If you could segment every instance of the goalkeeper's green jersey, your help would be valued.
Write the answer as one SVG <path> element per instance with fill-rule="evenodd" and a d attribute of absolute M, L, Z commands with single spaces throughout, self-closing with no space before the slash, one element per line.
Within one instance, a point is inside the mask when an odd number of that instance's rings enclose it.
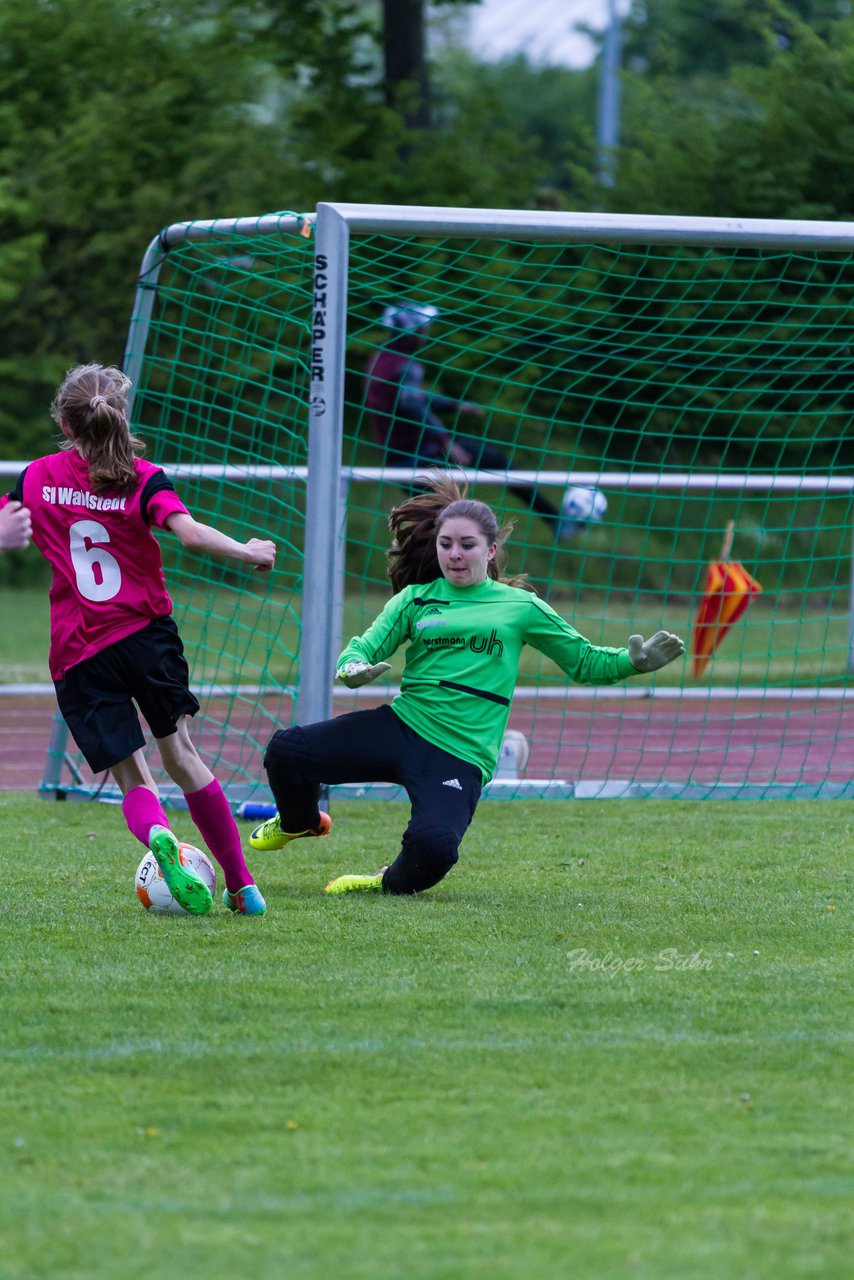
<path fill-rule="evenodd" d="M 351 639 L 337 661 L 339 666 L 348 661 L 385 662 L 403 643 L 408 645 L 399 693 L 390 704 L 397 715 L 419 735 L 440 748 L 481 768 L 485 783 L 492 777 L 506 727 L 523 645 L 528 644 L 554 661 L 577 684 L 609 685 L 637 673 L 625 648 L 597 647 L 584 638 L 548 604 L 529 591 L 490 579 L 476 585 L 460 587 L 440 578 L 433 582 L 409 587 L 392 597 L 365 633 Z"/>

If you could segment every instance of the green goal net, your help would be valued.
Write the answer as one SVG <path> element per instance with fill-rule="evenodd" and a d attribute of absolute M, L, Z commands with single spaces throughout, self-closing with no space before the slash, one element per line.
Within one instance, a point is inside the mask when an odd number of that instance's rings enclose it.
<path fill-rule="evenodd" d="M 720 795 L 851 794 L 852 713 L 848 693 L 851 563 L 850 373 L 854 352 L 848 297 L 854 276 L 851 252 L 709 245 L 594 244 L 373 232 L 350 243 L 344 460 L 385 464 L 364 401 L 364 369 L 398 339 L 382 322 L 384 308 L 403 297 L 439 311 L 418 354 L 428 388 L 483 409 L 478 420 L 449 407 L 441 416 L 458 439 L 482 434 L 518 469 L 540 477 L 542 494 L 558 507 L 566 481 L 596 484 L 608 499 L 604 517 L 562 541 L 498 472 L 475 483 L 475 491 L 515 523 L 509 567 L 528 573 L 537 588 L 592 641 L 620 646 L 631 632 L 668 627 L 692 642 L 709 572 L 732 524 L 732 547 L 722 563 L 740 564 L 762 587 L 700 673 L 692 660 L 613 690 L 572 689 L 554 665 L 529 650 L 510 722 L 529 740 L 530 754 L 519 779 L 547 795 Z M 351 485 L 347 512 L 354 630 L 373 616 L 385 592 L 382 555 L 385 513 L 404 491 L 399 481 Z"/>
<path fill-rule="evenodd" d="M 166 578 L 202 711 L 193 724 L 196 745 L 236 803 L 252 796 L 262 784 L 261 753 L 275 726 L 293 720 L 299 669 L 305 486 L 306 441 L 304 410 L 309 351 L 311 249 L 301 217 L 282 215 L 238 224 L 192 224 L 168 229 L 151 247 L 143 262 L 124 364 L 133 381 L 132 424 L 147 445 L 146 456 L 165 468 L 190 511 L 237 538 L 273 537 L 279 549 L 273 576 L 186 552 L 168 535 L 160 537 Z M 42 789 L 109 796 L 112 783 L 107 775 L 94 778 L 61 729 L 55 732 Z M 175 793 L 154 756 L 150 762 L 167 797 Z"/>
<path fill-rule="evenodd" d="M 675 629 L 693 649 L 699 611 L 704 607 L 706 655 L 604 691 L 574 686 L 538 653 L 526 650 L 493 796 L 852 796 L 850 390 L 854 348 L 849 302 L 854 275 L 854 238 L 829 237 L 821 224 L 740 224 L 743 234 L 709 220 L 601 219 L 594 233 L 567 215 L 526 215 L 508 229 L 508 215 L 460 211 L 377 210 L 358 218 L 341 205 L 323 238 L 310 217 L 198 225 L 161 248 L 146 297 L 146 268 L 128 351 L 137 387 L 133 415 L 154 459 L 169 469 L 188 505 L 239 536 L 268 534 L 280 544 L 277 574 L 268 582 L 168 549 L 167 574 L 203 708 L 196 741 L 235 801 L 265 798 L 261 757 L 271 730 L 304 708 L 341 712 L 389 698 L 403 669 L 400 653 L 385 684 L 332 694 L 330 663 L 342 637 L 363 630 L 389 596 L 385 562 L 388 513 L 424 471 L 424 431 L 443 429 L 464 450 L 486 441 L 492 451 L 463 469 L 474 492 L 514 525 L 507 558 L 577 629 L 597 643 L 622 646 L 630 633 Z M 407 415 L 421 442 L 417 458 L 382 442 L 389 419 L 366 406 L 367 368 L 404 419 L 390 352 L 401 336 L 383 318 L 403 301 L 438 312 L 409 359 L 432 401 L 433 426 Z M 570 488 L 599 492 L 608 504 L 589 524 L 557 519 Z M 331 529 L 334 544 L 321 574 L 315 549 Z M 733 568 L 714 592 L 713 564 Z M 76 759 L 77 787 L 95 786 Z M 738 615 L 724 636 L 721 612 Z"/>

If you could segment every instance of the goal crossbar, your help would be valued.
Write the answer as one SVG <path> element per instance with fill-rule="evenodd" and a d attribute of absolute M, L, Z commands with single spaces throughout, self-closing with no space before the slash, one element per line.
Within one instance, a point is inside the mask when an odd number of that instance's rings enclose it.
<path fill-rule="evenodd" d="M 453 474 L 469 484 L 504 487 L 514 483 L 593 486 L 608 490 L 727 491 L 832 493 L 839 494 L 854 492 L 854 476 L 782 474 L 644 472 L 536 469 L 482 470 L 456 466 Z M 170 476 L 185 479 L 241 481 L 251 480 L 308 481 L 309 466 L 173 463 L 168 466 Z M 353 466 L 341 465 L 338 471 L 341 482 L 407 484 L 424 475 L 426 468 Z M 22 461 L 0 462 L 0 476 L 17 477 L 28 463 Z"/>

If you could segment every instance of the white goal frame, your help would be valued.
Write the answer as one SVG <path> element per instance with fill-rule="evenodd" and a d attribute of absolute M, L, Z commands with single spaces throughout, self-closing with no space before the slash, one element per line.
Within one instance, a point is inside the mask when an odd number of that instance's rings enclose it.
<path fill-rule="evenodd" d="M 325 719 L 331 714 L 332 692 L 329 675 L 339 651 L 346 493 L 341 481 L 349 246 L 352 236 L 377 232 L 442 236 L 518 237 L 543 242 L 708 246 L 854 251 L 854 224 L 848 223 L 451 208 L 424 206 L 395 206 L 331 202 L 318 204 L 315 219 L 315 264 L 311 372 L 308 483 L 304 580 L 334 583 L 332 593 L 312 592 L 304 603 L 303 635 L 312 637 L 302 656 L 299 714 L 306 721 Z M 735 481 L 732 488 L 772 488 L 784 477 L 703 477 L 681 477 L 699 487 L 724 487 L 724 482 Z M 854 477 L 795 476 L 795 487 L 813 481 L 819 490 L 844 492 L 854 490 Z M 849 661 L 854 671 L 854 569 L 849 627 Z M 500 483 L 513 479 L 547 479 L 547 474 L 520 471 L 502 473 Z M 577 483 L 604 484 L 609 474 L 592 472 L 570 477 Z M 626 476 L 626 483 L 644 485 L 644 477 Z M 477 472 L 478 482 L 491 474 Z M 667 484 L 669 477 L 661 476 L 657 484 Z"/>
<path fill-rule="evenodd" d="M 344 383 L 350 242 L 353 236 L 374 233 L 435 236 L 517 237 L 542 242 L 803 249 L 851 252 L 854 248 L 854 223 L 735 219 L 378 205 L 330 202 L 318 204 L 316 214 L 285 214 L 176 223 L 164 229 L 150 244 L 143 259 L 129 327 L 124 368 L 135 384 L 144 358 L 159 270 L 172 248 L 187 241 L 314 233 L 313 303 L 311 320 L 310 385 L 305 391 L 308 420 L 308 465 L 303 468 L 233 468 L 241 477 L 286 475 L 306 483 L 305 581 L 332 583 L 332 590 L 307 592 L 303 600 L 301 658 L 296 718 L 304 723 L 327 718 L 333 710 L 332 672 L 340 646 L 348 485 L 374 479 L 407 480 L 417 473 L 404 468 L 343 468 Z M 516 470 L 503 473 L 467 471 L 461 473 L 480 484 L 505 484 L 510 480 L 596 485 L 607 488 L 769 490 L 851 493 L 854 489 L 854 476 L 628 472 L 536 472 Z M 56 729 L 42 791 L 60 790 L 62 721 Z M 221 467 L 171 467 L 171 473 L 221 478 L 233 469 Z M 854 552 L 853 548 L 849 660 L 854 671 Z M 0 464 L 0 473 L 15 474 L 24 464 Z M 852 690 L 832 691 L 843 698 L 852 696 Z"/>

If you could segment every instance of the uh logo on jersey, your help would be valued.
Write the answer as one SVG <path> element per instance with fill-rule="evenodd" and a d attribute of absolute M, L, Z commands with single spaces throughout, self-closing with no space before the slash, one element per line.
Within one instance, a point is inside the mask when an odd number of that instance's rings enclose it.
<path fill-rule="evenodd" d="M 458 651 L 467 647 L 474 653 L 485 653 L 489 656 L 495 655 L 500 659 L 503 654 L 504 646 L 493 627 L 488 635 L 476 634 L 469 637 L 467 642 L 465 637 L 460 635 L 434 635 L 422 637 L 422 643 L 426 649 L 435 651 L 439 650 Z M 422 631 L 426 628 L 441 627 L 447 626 L 447 620 L 436 613 L 431 612 L 431 616 L 426 616 L 416 622 L 415 627 L 416 631 Z"/>
<path fill-rule="evenodd" d="M 496 656 L 500 659 L 503 654 L 504 645 L 502 641 L 498 638 L 496 630 L 493 628 L 488 636 L 472 636 L 469 640 L 469 647 L 472 651 L 477 653 L 484 652 L 490 657 L 497 650 Z"/>

